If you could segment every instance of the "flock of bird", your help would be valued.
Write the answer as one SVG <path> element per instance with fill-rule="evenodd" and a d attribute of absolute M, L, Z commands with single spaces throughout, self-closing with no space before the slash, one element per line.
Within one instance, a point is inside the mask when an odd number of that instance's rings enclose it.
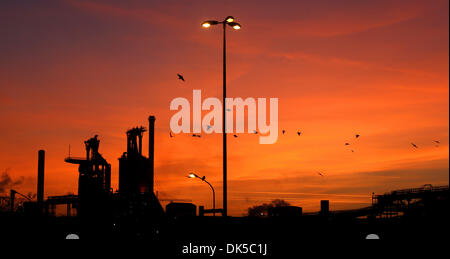
<path fill-rule="evenodd" d="M 438 146 L 442 143 L 438 140 L 433 140 L 433 144 L 434 143 L 436 147 L 440 147 Z M 185 82 L 183 75 L 179 74 L 177 74 L 179 80 Z M 419 148 L 418 145 L 412 142 L 411 143 L 411 144 L 414 149 L 418 149 Z M 296 132 L 297 136 L 301 136 L 302 135 L 302 131 L 297 130 Z M 288 132 L 284 129 L 282 129 L 281 133 L 283 134 L 281 135 L 286 135 L 287 133 Z M 196 137 L 199 138 L 202 136 L 199 134 L 192 134 L 192 137 Z M 355 139 L 358 139 L 362 136 L 359 134 L 355 134 Z M 324 175 L 323 173 L 318 171 L 317 174 L 320 176 L 324 177 Z M 345 142 L 344 146 L 351 146 L 350 142 Z M 209 131 L 212 127 L 211 125 L 207 125 L 207 131 Z M 237 134 L 233 134 L 234 139 L 235 138 L 239 138 Z M 170 133 L 170 137 L 173 138 L 174 136 L 171 131 Z M 254 134 L 258 134 L 258 133 L 255 129 L 253 132 Z M 354 149 L 350 149 L 350 150 L 353 154 L 355 151 Z M 232 110 L 230 109 L 226 109 L 226 111 L 230 112 Z"/>
<path fill-rule="evenodd" d="M 201 138 L 201 134 L 195 134 L 195 133 L 190 136 L 194 137 Z M 169 131 L 169 134 L 170 138 L 174 138 L 175 137 L 173 133 L 171 132 L 173 131 Z M 302 133 L 301 131 L 297 131 L 296 133 L 299 137 L 300 135 L 301 137 Z M 212 127 L 213 126 L 207 125 L 207 131 L 209 131 Z M 286 134 L 286 130 L 283 129 L 282 132 L 283 136 L 284 135 Z M 233 134 L 234 139 L 235 138 L 238 138 L 238 136 L 237 134 Z M 259 134 L 258 131 L 254 130 L 253 133 L 254 134 Z M 347 142 L 346 145 L 349 145 Z"/>
<path fill-rule="evenodd" d="M 296 134 L 299 136 L 301 136 L 302 132 L 301 131 L 297 131 Z M 282 135 L 285 135 L 286 134 L 286 130 L 283 129 L 282 131 Z"/>

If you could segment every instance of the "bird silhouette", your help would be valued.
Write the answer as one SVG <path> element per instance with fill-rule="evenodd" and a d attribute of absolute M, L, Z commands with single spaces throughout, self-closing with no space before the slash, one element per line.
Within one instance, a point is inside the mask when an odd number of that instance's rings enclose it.
<path fill-rule="evenodd" d="M 233 136 L 233 137 L 237 138 L 238 137 L 235 133 Z"/>
<path fill-rule="evenodd" d="M 196 137 L 200 138 L 202 136 L 198 134 L 192 134 L 192 137 Z"/>
<path fill-rule="evenodd" d="M 351 144 L 349 143 L 345 143 L 346 146 L 349 146 Z"/>
<path fill-rule="evenodd" d="M 354 153 L 355 152 L 352 148 L 351 152 Z"/>
<path fill-rule="evenodd" d="M 173 136 L 171 131 L 169 132 L 170 138 L 171 138 L 175 137 Z"/>
<path fill-rule="evenodd" d="M 226 111 L 230 112 L 232 110 L 230 109 L 226 109 Z"/>
<path fill-rule="evenodd" d="M 418 147 L 415 143 L 411 143 L 412 146 L 417 149 Z"/>
<path fill-rule="evenodd" d="M 441 141 L 437 140 L 432 141 L 436 143 L 436 144 L 440 144 L 440 142 Z"/>
<path fill-rule="evenodd" d="M 184 83 L 185 81 L 184 77 L 180 74 L 177 74 L 179 80 L 183 81 Z"/>
<path fill-rule="evenodd" d="M 303 132 L 297 131 L 297 135 L 300 136 L 302 133 Z"/>
<path fill-rule="evenodd" d="M 254 130 L 253 132 L 254 134 L 258 134 L 258 131 Z"/>
<path fill-rule="evenodd" d="M 355 137 L 358 138 L 361 136 L 358 134 L 356 134 Z"/>
<path fill-rule="evenodd" d="M 287 132 L 283 129 L 282 132 L 283 135 Z"/>
<path fill-rule="evenodd" d="M 323 177 L 324 176 L 321 172 L 317 172 L 317 174 Z"/>

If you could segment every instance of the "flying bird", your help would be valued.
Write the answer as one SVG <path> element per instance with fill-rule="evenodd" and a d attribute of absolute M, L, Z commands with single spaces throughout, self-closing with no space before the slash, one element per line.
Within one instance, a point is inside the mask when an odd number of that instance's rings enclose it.
<path fill-rule="evenodd" d="M 412 146 L 417 149 L 418 147 L 415 143 L 411 143 Z"/>
<path fill-rule="evenodd" d="M 230 109 L 226 109 L 226 111 L 230 112 L 232 110 Z"/>
<path fill-rule="evenodd" d="M 358 138 L 361 136 L 358 134 L 356 134 L 355 137 Z"/>
<path fill-rule="evenodd" d="M 349 146 L 351 144 L 347 142 L 347 143 L 344 144 L 347 146 Z"/>
<path fill-rule="evenodd" d="M 321 172 L 317 172 L 317 174 L 323 177 L 324 176 Z"/>
<path fill-rule="evenodd" d="M 170 138 L 171 138 L 175 137 L 173 136 L 171 131 L 169 132 Z"/>
<path fill-rule="evenodd" d="M 300 136 L 302 133 L 303 132 L 297 131 L 297 135 Z"/>
<path fill-rule="evenodd" d="M 440 141 L 436 140 L 432 141 L 436 143 L 436 144 L 440 144 Z"/>
<path fill-rule="evenodd" d="M 202 135 L 194 134 L 193 133 L 192 137 L 196 137 L 200 138 L 201 136 Z"/>
<path fill-rule="evenodd" d="M 352 148 L 351 152 L 354 153 L 354 150 Z"/>
<path fill-rule="evenodd" d="M 184 77 L 180 74 L 177 74 L 179 80 L 183 81 L 184 83 L 185 81 Z"/>
<path fill-rule="evenodd" d="M 283 129 L 282 132 L 283 135 L 287 132 Z"/>
<path fill-rule="evenodd" d="M 236 134 L 232 135 L 236 138 L 238 137 Z"/>

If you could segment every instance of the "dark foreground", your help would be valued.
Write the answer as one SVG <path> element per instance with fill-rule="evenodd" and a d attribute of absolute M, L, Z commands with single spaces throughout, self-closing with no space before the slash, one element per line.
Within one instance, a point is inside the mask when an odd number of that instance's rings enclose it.
<path fill-rule="evenodd" d="M 448 208 L 430 216 L 377 219 L 363 219 L 316 216 L 305 216 L 294 218 L 255 218 L 187 217 L 175 219 L 161 218 L 158 223 L 142 222 L 119 222 L 113 223 L 105 221 L 92 224 L 75 217 L 32 217 L 24 215 L 7 213 L 0 214 L 0 224 L 2 235 L 12 240 L 32 240 L 47 241 L 64 240 L 70 234 L 75 234 L 82 240 L 144 240 L 148 245 L 152 244 L 166 254 L 179 255 L 212 255 L 209 248 L 216 246 L 214 256 L 219 255 L 233 256 L 240 255 L 277 255 L 283 253 L 295 254 L 308 241 L 316 242 L 337 241 L 357 241 L 366 239 L 367 235 L 372 234 L 378 235 L 380 239 L 390 241 L 410 241 L 439 239 L 448 232 Z"/>

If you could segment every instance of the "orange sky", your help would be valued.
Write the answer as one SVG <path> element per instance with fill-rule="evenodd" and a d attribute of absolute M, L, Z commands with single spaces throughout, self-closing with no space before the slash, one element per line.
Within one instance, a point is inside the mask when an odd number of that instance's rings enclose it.
<path fill-rule="evenodd" d="M 36 192 L 37 149 L 46 149 L 45 195 L 60 195 L 77 191 L 77 167 L 63 162 L 70 143 L 73 155 L 84 155 L 83 141 L 98 133 L 101 138 L 100 151 L 112 165 L 113 187 L 117 188 L 119 156 L 126 150 L 126 130 L 137 125 L 147 126 L 147 115 L 156 115 L 156 189 L 162 199 L 187 199 L 198 205 L 211 206 L 210 188 L 204 183 L 184 177 L 192 170 L 207 177 L 217 190 L 217 205 L 221 206 L 222 152 L 221 135 L 205 135 L 200 139 L 181 134 L 169 139 L 170 100 L 182 96 L 192 101 L 192 89 L 202 89 L 202 97 L 221 97 L 221 28 L 201 29 L 201 21 L 234 15 L 242 25 L 242 30 L 228 33 L 228 93 L 230 97 L 279 97 L 279 128 L 288 130 L 274 145 L 260 145 L 258 136 L 245 134 L 229 139 L 229 215 L 243 215 L 248 207 L 275 199 L 283 199 L 308 211 L 319 210 L 320 199 L 330 199 L 331 209 L 355 208 L 369 205 L 371 192 L 381 193 L 399 188 L 417 187 L 425 184 L 448 185 L 449 169 L 448 135 L 449 129 L 449 26 L 448 1 L 227 1 L 66 1 L 27 1 L 5 1 L 0 11 L 0 172 L 7 171 L 14 180 L 25 176 L 24 184 L 14 187 L 22 193 Z M 184 84 L 175 77 L 180 72 L 187 78 Z M 355 142 L 354 133 L 361 133 L 361 138 Z M 301 138 L 294 135 L 297 130 L 303 130 Z M 411 142 L 417 143 L 419 149 L 412 148 Z M 437 148 L 432 140 L 441 140 Z M 344 142 L 350 142 L 353 154 Z M 317 170 L 326 176 L 317 176 Z"/>

